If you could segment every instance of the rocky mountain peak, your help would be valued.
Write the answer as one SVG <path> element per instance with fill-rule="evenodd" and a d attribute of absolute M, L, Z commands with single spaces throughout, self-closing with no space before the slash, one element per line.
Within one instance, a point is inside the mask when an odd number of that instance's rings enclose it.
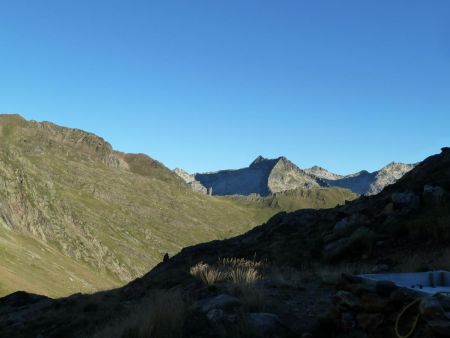
<path fill-rule="evenodd" d="M 265 162 L 269 160 L 268 159 L 260 155 L 250 164 L 250 167 L 253 167 Z"/>

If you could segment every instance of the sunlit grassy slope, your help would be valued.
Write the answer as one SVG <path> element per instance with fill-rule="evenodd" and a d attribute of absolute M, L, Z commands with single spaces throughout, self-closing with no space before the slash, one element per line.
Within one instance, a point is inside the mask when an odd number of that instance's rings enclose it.
<path fill-rule="evenodd" d="M 53 296 L 59 296 L 77 292 L 85 292 L 114 287 L 140 276 L 160 261 L 165 253 L 174 254 L 184 247 L 193 244 L 240 234 L 263 222 L 280 210 L 306 206 L 328 207 L 355 196 L 350 193 L 334 194 L 325 204 L 321 201 L 307 204 L 309 197 L 302 196 L 300 203 L 289 201 L 298 198 L 297 194 L 278 196 L 276 204 L 255 200 L 213 197 L 192 192 L 178 177 L 160 163 L 144 155 L 125 154 L 113 151 L 110 145 L 99 137 L 79 130 L 63 128 L 50 123 L 29 122 L 16 115 L 0 115 L 0 295 L 18 290 L 23 290 Z M 325 190 L 311 198 L 327 199 Z"/>

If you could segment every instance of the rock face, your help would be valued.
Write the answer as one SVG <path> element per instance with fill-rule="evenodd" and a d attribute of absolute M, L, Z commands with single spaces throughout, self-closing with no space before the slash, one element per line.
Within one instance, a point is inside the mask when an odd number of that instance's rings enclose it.
<path fill-rule="evenodd" d="M 192 175 L 188 173 L 182 169 L 178 168 L 177 167 L 174 171 L 175 175 L 176 174 L 185 181 L 185 182 L 194 192 L 198 192 L 203 194 L 207 194 L 208 192 L 207 188 L 200 183 L 200 182 L 195 179 L 194 175 Z"/>
<path fill-rule="evenodd" d="M 248 166 L 250 167 L 234 170 L 224 170 L 216 172 L 200 174 L 195 174 L 195 179 L 199 181 L 204 187 L 211 188 L 214 195 L 243 195 L 258 194 L 262 196 L 266 196 L 270 194 L 298 188 L 310 188 L 322 186 L 315 177 L 307 173 L 299 168 L 285 157 L 281 157 L 276 159 L 267 159 L 260 156 Z"/>
<path fill-rule="evenodd" d="M 345 176 L 340 176 L 329 172 L 319 167 L 314 167 L 305 171 L 315 175 L 331 186 L 335 186 L 349 189 L 358 194 L 363 195 L 375 195 L 382 191 L 385 187 L 394 183 L 416 166 L 413 164 L 406 164 L 393 162 L 379 170 L 371 173 L 364 170 L 357 173 Z"/>

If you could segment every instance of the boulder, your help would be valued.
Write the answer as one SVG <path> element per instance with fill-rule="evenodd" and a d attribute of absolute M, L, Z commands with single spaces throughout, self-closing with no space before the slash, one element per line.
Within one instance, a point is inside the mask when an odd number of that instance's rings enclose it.
<path fill-rule="evenodd" d="M 415 193 L 411 192 L 404 192 L 400 193 L 394 193 L 391 195 L 391 199 L 394 204 L 394 206 L 402 208 L 405 207 L 412 209 L 417 209 L 420 205 L 420 198 Z"/>

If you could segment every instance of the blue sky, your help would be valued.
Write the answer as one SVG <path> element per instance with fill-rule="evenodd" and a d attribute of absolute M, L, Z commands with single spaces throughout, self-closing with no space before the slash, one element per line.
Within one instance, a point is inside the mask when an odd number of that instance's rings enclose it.
<path fill-rule="evenodd" d="M 303 168 L 317 164 L 339 173 L 349 173 L 364 169 L 375 170 L 391 161 L 416 162 L 450 144 L 450 1 L 379 0 L 279 1 L 252 0 L 116 1 L 77 0 L 73 1 L 14 1 L 0 1 L 0 113 L 21 113 L 27 119 L 45 120 L 94 132 L 105 138 L 118 150 L 147 153 L 172 168 L 179 166 L 192 172 L 247 166 L 259 153 L 267 157 L 286 156 Z"/>

